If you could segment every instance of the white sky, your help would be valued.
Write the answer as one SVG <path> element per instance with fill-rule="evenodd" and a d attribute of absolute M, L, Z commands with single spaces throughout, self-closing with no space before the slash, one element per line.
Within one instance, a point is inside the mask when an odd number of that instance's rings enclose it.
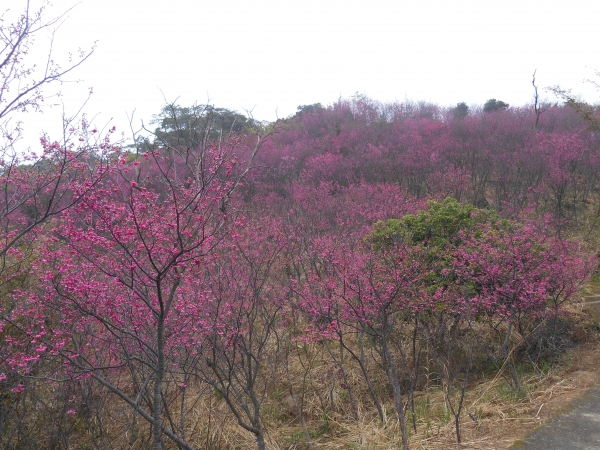
<path fill-rule="evenodd" d="M 146 122 L 159 111 L 165 98 L 185 106 L 210 99 L 216 106 L 240 110 L 253 109 L 256 119 L 269 120 L 294 114 L 298 105 L 320 102 L 325 105 L 358 92 L 380 101 L 425 100 L 449 106 L 463 101 L 469 104 L 483 104 L 488 98 L 497 98 L 516 106 L 532 101 L 531 75 L 536 68 L 539 88 L 556 84 L 582 92 L 587 101 L 597 102 L 600 94 L 582 85 L 582 79 L 595 77 L 593 69 L 600 69 L 600 2 L 592 0 L 553 1 L 521 0 L 317 0 L 151 0 L 84 0 L 75 7 L 56 34 L 54 49 L 56 61 L 64 60 L 69 51 L 90 47 L 97 40 L 96 52 L 69 79 L 82 79 L 82 83 L 62 85 L 63 101 L 69 113 L 78 109 L 91 86 L 95 92 L 85 109 L 101 125 L 112 120 L 122 132 L 128 129 L 126 114 L 136 109 L 136 117 Z M 32 114 L 24 117 L 28 142 L 35 142 L 42 128 L 50 132 L 60 124 L 60 108 L 47 109 L 41 119 Z M 48 16 L 57 15 L 72 6 L 75 0 L 54 0 Z M 23 8 L 26 0 L 7 0 L 14 13 Z M 43 54 L 45 41 L 37 40 L 36 50 Z M 0 10 L 6 9 L 6 0 L 0 0 Z"/>

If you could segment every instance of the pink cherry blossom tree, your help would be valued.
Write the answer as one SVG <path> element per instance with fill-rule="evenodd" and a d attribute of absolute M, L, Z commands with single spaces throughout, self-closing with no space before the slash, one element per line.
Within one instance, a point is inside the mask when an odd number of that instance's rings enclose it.
<path fill-rule="evenodd" d="M 50 106 L 48 99 L 58 94 L 48 92 L 49 86 L 57 84 L 91 56 L 93 48 L 88 51 L 80 51 L 79 55 L 62 65 L 52 51 L 52 42 L 56 27 L 66 14 L 47 18 L 49 3 L 45 2 L 35 11 L 27 0 L 23 5 L 23 11 L 15 13 L 9 9 L 0 15 L 0 256 L 0 283 L 4 283 L 16 274 L 33 238 L 23 246 L 25 236 L 29 235 L 46 221 L 72 205 L 71 185 L 93 184 L 101 177 L 106 168 L 105 156 L 110 146 L 109 134 L 99 137 L 100 133 L 88 124 L 75 118 L 65 119 L 63 138 L 60 142 L 46 137 L 41 138 L 41 148 L 20 152 L 18 144 L 22 137 L 23 125 L 17 115 Z M 32 59 L 33 46 L 39 47 L 45 36 L 50 38 L 46 62 L 40 64 Z"/>
<path fill-rule="evenodd" d="M 181 436 L 180 432 L 163 424 L 164 399 L 182 373 L 178 356 L 203 338 L 205 330 L 199 329 L 204 299 L 195 282 L 211 259 L 213 252 L 230 233 L 241 225 L 237 220 L 237 210 L 229 203 L 262 143 L 260 136 L 252 149 L 240 148 L 236 139 L 189 153 L 184 160 L 177 153 L 156 151 L 131 158 L 124 153 L 111 169 L 109 176 L 93 186 L 84 184 L 72 189 L 78 204 L 63 212 L 45 239 L 36 268 L 44 285 L 35 292 L 20 292 L 17 304 L 7 320 L 37 343 L 35 356 L 31 356 L 29 345 L 22 340 L 11 340 L 14 352 L 10 362 L 14 368 L 28 374 L 32 365 L 49 358 L 64 359 L 69 377 L 89 377 L 118 397 L 151 425 L 153 432 L 153 448 L 161 449 L 164 434 L 183 448 L 191 448 Z M 239 168 L 238 155 L 246 159 L 246 164 Z"/>
<path fill-rule="evenodd" d="M 260 221 L 249 221 L 231 243 L 221 246 L 219 253 L 206 268 L 203 278 L 198 283 L 206 304 L 198 326 L 203 329 L 203 339 L 198 342 L 198 350 L 204 359 L 197 369 L 203 379 L 222 396 L 240 427 L 254 434 L 258 450 L 266 449 L 262 405 L 270 389 L 278 380 L 280 353 L 279 346 L 274 344 L 274 334 L 282 325 L 283 312 L 289 308 L 285 276 L 279 275 L 285 268 L 285 261 L 292 250 L 281 226 L 278 222 L 262 217 Z M 262 229 L 262 233 L 255 233 L 258 226 Z"/>

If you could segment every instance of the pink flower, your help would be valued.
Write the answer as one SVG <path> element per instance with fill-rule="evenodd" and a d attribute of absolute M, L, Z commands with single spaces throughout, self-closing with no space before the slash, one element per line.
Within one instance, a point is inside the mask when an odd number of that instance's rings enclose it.
<path fill-rule="evenodd" d="M 72 409 L 71 409 L 67 411 L 67 414 L 71 415 L 75 415 L 76 413 L 76 411 Z"/>

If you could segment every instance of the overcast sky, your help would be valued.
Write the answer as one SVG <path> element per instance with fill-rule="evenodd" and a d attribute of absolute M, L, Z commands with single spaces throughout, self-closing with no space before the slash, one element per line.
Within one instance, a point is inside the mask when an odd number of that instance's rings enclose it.
<path fill-rule="evenodd" d="M 298 105 L 320 102 L 325 105 L 358 92 L 380 101 L 425 100 L 443 105 L 480 104 L 493 97 L 514 105 L 524 105 L 532 100 L 531 74 L 536 70 L 540 88 L 557 84 L 581 93 L 587 101 L 598 102 L 600 94 L 582 85 L 582 79 L 594 77 L 594 69 L 600 70 L 600 4 L 590 0 L 553 1 L 515 0 L 342 0 L 159 0 L 142 2 L 138 0 L 53 0 L 46 17 L 56 16 L 76 4 L 55 36 L 54 59 L 64 61 L 69 51 L 90 48 L 96 40 L 95 54 L 67 79 L 83 81 L 62 85 L 63 101 L 68 113 L 75 111 L 85 99 L 90 86 L 95 92 L 84 110 L 101 125 L 113 120 L 119 130 L 128 129 L 126 115 L 136 109 L 136 125 L 159 111 L 165 99 L 185 105 L 209 100 L 216 106 L 239 110 L 252 110 L 256 119 L 271 120 L 294 113 Z M 51 132 L 60 122 L 60 108 L 47 109 L 41 119 L 31 114 L 25 118 L 27 140 L 37 139 L 42 128 Z M 25 0 L 9 0 L 13 13 L 25 7 Z M 43 55 L 46 43 L 39 37 L 33 55 Z"/>

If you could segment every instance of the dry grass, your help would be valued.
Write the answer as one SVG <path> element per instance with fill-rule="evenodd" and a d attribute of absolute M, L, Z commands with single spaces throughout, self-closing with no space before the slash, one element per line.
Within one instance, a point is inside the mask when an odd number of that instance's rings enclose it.
<path fill-rule="evenodd" d="M 480 380 L 469 386 L 465 399 L 465 409 L 461 417 L 462 444 L 457 444 L 453 418 L 447 411 L 443 393 L 439 387 L 432 387 L 415 395 L 417 418 L 417 433 L 411 428 L 411 449 L 506 449 L 565 408 L 571 401 L 596 384 L 600 378 L 600 349 L 598 345 L 597 326 L 591 318 L 585 301 L 581 298 L 568 306 L 568 321 L 572 324 L 570 337 L 580 345 L 569 351 L 551 365 L 541 367 L 543 374 L 542 379 L 532 372 L 520 374 L 525 393 L 519 396 L 507 386 L 500 374 Z M 327 431 L 322 434 L 316 433 L 312 443 L 312 448 L 343 449 L 370 449 L 377 450 L 400 448 L 401 437 L 395 414 L 388 414 L 386 423 L 381 423 L 367 397 L 362 393 L 360 397 L 360 421 L 349 420 L 349 411 L 343 411 L 328 415 Z M 289 423 L 270 428 L 270 448 L 291 450 L 309 448 L 302 438 L 301 428 L 293 420 Z M 320 410 L 317 400 L 313 399 L 307 408 L 312 416 Z M 322 430 L 323 422 L 313 420 L 307 424 L 310 430 Z M 393 404 L 389 402 L 383 404 L 388 411 L 393 411 Z M 250 442 L 243 448 L 254 448 Z"/>
<path fill-rule="evenodd" d="M 412 414 L 408 416 L 407 425 L 410 429 L 410 445 L 412 450 L 463 449 L 506 449 L 565 408 L 571 401 L 596 384 L 600 378 L 600 351 L 597 325 L 589 314 L 591 306 L 582 298 L 569 304 L 567 320 L 570 324 L 570 339 L 578 344 L 555 361 L 538 366 L 544 376 L 538 377 L 528 365 L 519 366 L 520 378 L 524 388 L 522 396 L 510 389 L 500 373 L 485 375 L 473 373 L 466 393 L 461 421 L 462 443 L 457 445 L 454 418 L 448 411 L 439 380 L 427 381 L 415 395 L 415 409 L 416 433 L 412 427 Z M 311 442 L 306 442 L 304 431 L 284 377 L 269 385 L 268 395 L 262 406 L 263 419 L 267 429 L 266 442 L 270 450 L 339 449 L 352 450 L 384 450 L 400 448 L 401 434 L 387 382 L 381 377 L 375 381 L 387 418 L 382 422 L 373 406 L 359 369 L 346 361 L 347 378 L 356 398 L 359 420 L 354 420 L 347 390 L 342 387 L 335 365 L 319 343 L 301 351 L 290 362 L 292 387 L 296 396 L 301 399 L 303 379 L 307 386 L 304 399 L 304 413 Z M 189 385 L 185 438 L 195 448 L 211 450 L 252 450 L 256 448 L 254 436 L 240 427 L 230 413 L 224 400 L 206 387 Z M 150 430 L 146 423 L 118 402 L 109 403 L 102 418 L 109 449 L 143 449 L 148 446 Z M 70 441 L 76 448 L 84 448 L 90 437 L 82 427 L 80 435 Z M 167 448 L 176 448 L 171 442 L 165 442 Z M 297 361 L 298 357 L 304 358 L 304 365 Z M 520 339 L 516 335 L 514 345 L 518 345 Z M 173 419 L 176 424 L 179 419 L 175 413 Z"/>

